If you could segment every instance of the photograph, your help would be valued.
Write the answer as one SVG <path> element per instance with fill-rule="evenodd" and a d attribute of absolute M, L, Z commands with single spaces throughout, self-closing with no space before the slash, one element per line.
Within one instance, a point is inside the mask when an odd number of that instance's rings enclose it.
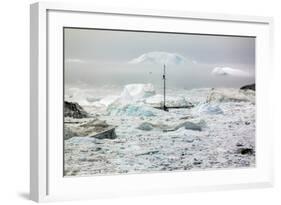
<path fill-rule="evenodd" d="M 155 173 L 180 171 L 185 172 L 191 171 L 256 168 L 256 91 L 255 79 L 256 59 L 256 37 L 228 35 L 131 30 L 120 30 L 93 28 L 63 27 L 63 97 L 62 101 L 63 111 L 63 177 L 75 177 L 105 175 Z"/>

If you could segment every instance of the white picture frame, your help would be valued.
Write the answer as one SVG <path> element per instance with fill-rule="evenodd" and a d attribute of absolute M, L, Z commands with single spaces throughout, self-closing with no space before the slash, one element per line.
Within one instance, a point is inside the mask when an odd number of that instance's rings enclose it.
<path fill-rule="evenodd" d="M 214 190 L 260 187 L 273 187 L 273 134 L 270 128 L 272 113 L 267 112 L 266 107 L 270 106 L 269 92 L 271 84 L 272 71 L 273 19 L 269 17 L 248 16 L 190 12 L 109 8 L 99 8 L 94 5 L 63 3 L 53 3 L 40 2 L 31 5 L 30 20 L 30 94 L 30 117 L 31 121 L 30 134 L 30 198 L 36 202 L 46 201 L 96 198 L 150 194 Z M 109 28 L 114 29 L 169 31 L 231 35 L 256 36 L 256 57 L 257 111 L 257 129 L 256 133 L 257 149 L 257 160 L 256 167 L 251 169 L 215 170 L 181 172 L 103 176 L 64 178 L 62 172 L 62 131 L 62 116 L 55 113 L 62 113 L 62 69 L 63 64 L 62 55 L 62 30 L 64 26 Z"/>

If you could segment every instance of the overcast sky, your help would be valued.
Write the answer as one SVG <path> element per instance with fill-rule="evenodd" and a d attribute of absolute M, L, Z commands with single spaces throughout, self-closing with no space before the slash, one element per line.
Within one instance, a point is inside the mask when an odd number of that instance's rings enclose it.
<path fill-rule="evenodd" d="M 64 33 L 65 37 L 65 81 L 66 87 L 82 87 L 93 88 L 110 85 L 116 85 L 121 86 L 131 83 L 152 83 L 157 87 L 162 86 L 162 72 L 163 64 L 167 63 L 167 85 L 173 87 L 185 88 L 190 89 L 204 87 L 236 87 L 255 82 L 255 38 L 249 37 L 241 37 L 181 34 L 141 32 L 121 31 L 82 29 L 71 29 L 67 28 Z"/>

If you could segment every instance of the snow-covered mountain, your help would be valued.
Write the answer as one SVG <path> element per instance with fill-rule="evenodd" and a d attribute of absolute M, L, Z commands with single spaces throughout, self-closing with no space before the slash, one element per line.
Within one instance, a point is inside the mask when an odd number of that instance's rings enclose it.
<path fill-rule="evenodd" d="M 151 52 L 145 53 L 136 58 L 135 58 L 128 62 L 132 64 L 147 63 L 166 64 L 173 65 L 177 65 L 184 64 L 187 60 L 186 58 L 179 54 L 175 53 L 162 52 L 158 51 L 155 51 Z"/>

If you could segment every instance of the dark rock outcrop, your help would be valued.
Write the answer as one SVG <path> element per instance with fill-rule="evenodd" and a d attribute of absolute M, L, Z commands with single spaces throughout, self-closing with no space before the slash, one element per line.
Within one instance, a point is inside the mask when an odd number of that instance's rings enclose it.
<path fill-rule="evenodd" d="M 99 139 L 113 139 L 117 138 L 117 136 L 115 132 L 115 126 L 110 125 L 105 122 L 106 121 L 97 120 L 93 120 L 81 125 L 80 126 L 81 130 L 81 134 L 82 136 L 86 136 L 93 137 Z"/>
<path fill-rule="evenodd" d="M 65 126 L 64 131 L 64 138 L 65 140 L 69 139 L 73 137 L 79 136 L 74 130 L 69 127 Z"/>
<path fill-rule="evenodd" d="M 64 101 L 64 117 L 80 118 L 84 118 L 88 117 L 88 115 L 86 111 L 77 103 L 70 102 Z"/>
<path fill-rule="evenodd" d="M 247 155 L 254 155 L 255 153 L 253 148 L 241 148 L 237 149 L 237 151 L 238 154 Z"/>
<path fill-rule="evenodd" d="M 103 121 L 96 119 L 91 120 L 91 118 L 88 122 L 74 123 L 65 123 L 64 134 L 64 138 L 65 140 L 69 139 L 73 137 L 91 137 L 99 139 L 113 139 L 117 138 L 115 131 L 116 126 L 110 125 Z"/>
<path fill-rule="evenodd" d="M 249 84 L 251 85 L 246 85 L 241 87 L 240 89 L 243 90 L 251 90 L 255 91 L 255 84 Z"/>
<path fill-rule="evenodd" d="M 116 133 L 115 132 L 115 127 L 110 127 L 110 128 L 104 131 L 99 133 L 92 136 L 90 136 L 98 139 L 116 139 L 117 137 Z"/>

